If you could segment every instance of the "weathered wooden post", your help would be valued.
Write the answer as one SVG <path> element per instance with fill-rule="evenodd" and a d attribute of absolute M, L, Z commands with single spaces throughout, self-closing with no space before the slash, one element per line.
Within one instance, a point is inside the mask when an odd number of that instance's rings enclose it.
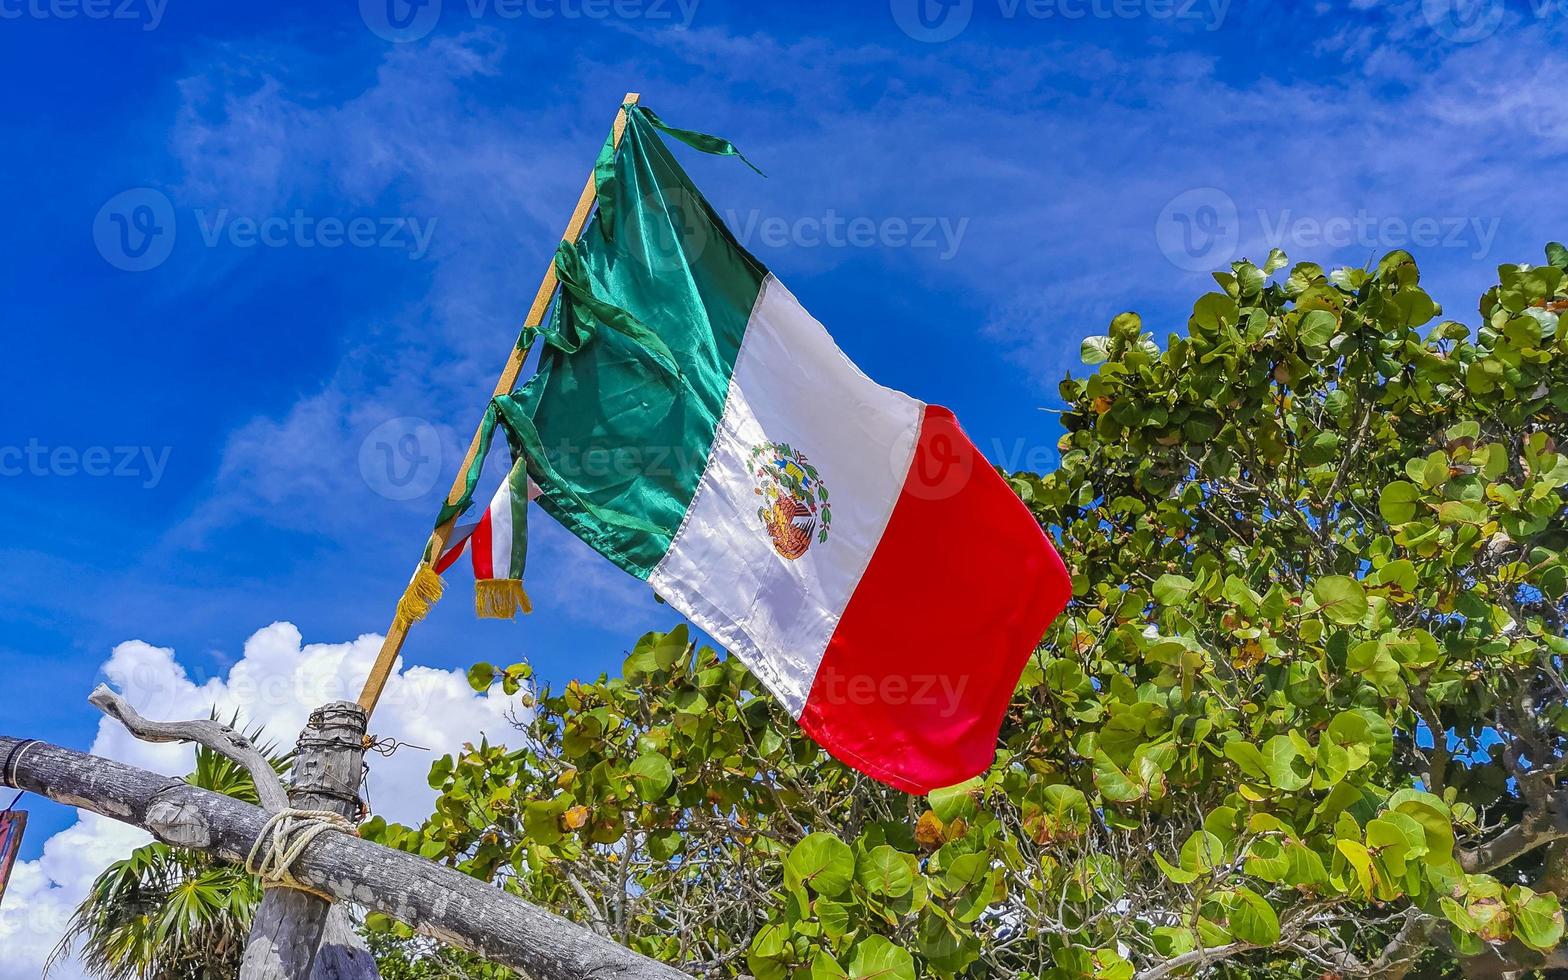
<path fill-rule="evenodd" d="M 295 810 L 332 812 L 357 824 L 360 809 L 359 790 L 362 778 L 368 712 L 352 702 L 334 702 L 314 711 L 301 734 L 292 767 L 293 785 L 288 791 L 290 807 Z M 254 921 L 240 972 L 240 980 L 311 980 L 313 968 L 333 904 L 313 891 L 268 881 L 264 898 Z M 347 950 L 344 955 L 370 957 L 363 950 Z M 373 963 L 368 974 L 364 976 L 375 976 Z"/>

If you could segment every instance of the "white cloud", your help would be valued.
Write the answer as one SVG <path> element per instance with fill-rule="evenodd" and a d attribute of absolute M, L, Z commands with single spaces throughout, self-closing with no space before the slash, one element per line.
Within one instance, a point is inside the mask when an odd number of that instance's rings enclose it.
<path fill-rule="evenodd" d="M 204 718 L 214 707 L 224 719 L 237 710 L 242 725 L 265 724 L 267 737 L 287 749 L 313 709 L 332 700 L 354 700 L 379 648 L 382 637 L 368 633 L 347 644 L 305 644 L 296 626 L 282 621 L 255 632 L 246 642 L 242 658 L 220 676 L 198 677 L 176 660 L 174 651 L 134 640 L 119 644 L 102 668 L 110 683 L 149 719 Z M 430 748 L 430 753 L 405 748 L 388 758 L 369 756 L 368 794 L 375 811 L 391 820 L 418 824 L 430 811 L 435 795 L 425 780 L 430 762 L 482 735 L 504 742 L 510 730 L 507 713 L 517 702 L 496 692 L 475 695 L 462 673 L 415 666 L 394 672 L 370 725 L 371 733 Z M 40 859 L 19 863 L 0 912 L 0 980 L 37 980 L 72 911 L 98 872 L 150 838 L 138 829 L 82 811 L 78 823 L 47 840 Z M 117 722 L 101 719 L 92 753 L 170 775 L 182 775 L 192 768 L 193 748 L 183 745 L 154 745 L 135 740 Z M 52 980 L 78 980 L 82 975 L 75 963 L 63 963 L 51 975 Z"/>

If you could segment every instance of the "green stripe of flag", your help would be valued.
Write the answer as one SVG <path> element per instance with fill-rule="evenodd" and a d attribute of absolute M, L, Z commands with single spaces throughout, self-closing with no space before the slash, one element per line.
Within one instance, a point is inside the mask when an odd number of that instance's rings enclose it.
<path fill-rule="evenodd" d="M 601 171 L 601 185 L 606 197 L 582 239 L 557 266 L 588 281 L 564 292 L 543 335 L 546 345 L 538 372 L 513 398 L 513 414 L 530 417 L 545 459 L 530 459 L 530 472 L 543 491 L 539 503 L 565 526 L 631 574 L 645 579 L 663 556 L 688 509 L 708 457 L 746 325 L 767 270 L 736 241 L 673 158 L 642 109 L 631 107 L 611 180 Z M 607 317 L 601 305 L 576 301 L 585 287 L 597 301 L 629 314 L 629 318 Z"/>

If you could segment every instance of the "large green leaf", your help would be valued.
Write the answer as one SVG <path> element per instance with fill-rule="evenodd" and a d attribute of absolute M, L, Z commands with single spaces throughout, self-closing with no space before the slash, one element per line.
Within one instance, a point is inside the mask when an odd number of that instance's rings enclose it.
<path fill-rule="evenodd" d="M 1545 894 L 1531 894 L 1522 901 L 1516 901 L 1514 906 L 1515 936 L 1536 950 L 1547 951 L 1555 948 L 1564 935 L 1564 914 L 1560 903 L 1554 896 Z"/>
<path fill-rule="evenodd" d="M 1229 931 L 1239 940 L 1259 946 L 1270 946 L 1280 939 L 1280 925 L 1277 913 L 1264 898 L 1246 887 L 1238 887 L 1232 892 L 1228 922 Z"/>
<path fill-rule="evenodd" d="M 1312 593 L 1319 606 L 1327 617 L 1337 623 L 1348 625 L 1359 623 L 1366 614 L 1368 606 L 1365 590 L 1355 578 L 1342 575 L 1328 575 L 1320 578 L 1313 583 Z"/>
<path fill-rule="evenodd" d="M 886 844 L 877 846 L 860 856 L 856 866 L 856 879 L 870 894 L 887 898 L 899 898 L 909 894 L 913 890 L 916 876 L 915 860 L 912 855 L 907 855 Z"/>
<path fill-rule="evenodd" d="M 1286 735 L 1274 735 L 1266 741 L 1261 752 L 1265 771 L 1271 784 L 1277 788 L 1289 792 L 1305 788 L 1311 781 L 1311 768 L 1291 738 Z"/>
<path fill-rule="evenodd" d="M 802 839 L 791 851 L 785 863 L 785 870 L 792 883 L 809 886 L 815 893 L 831 897 L 842 894 L 854 877 L 855 861 L 852 849 L 836 836 L 823 832 L 816 832 Z"/>
<path fill-rule="evenodd" d="M 1088 827 L 1092 816 L 1088 801 L 1082 792 L 1073 787 L 1062 784 L 1050 784 L 1037 793 L 1038 834 L 1052 840 L 1075 837 Z M 1027 820 L 1031 813 L 1033 800 L 1025 800 L 1025 816 Z"/>
<path fill-rule="evenodd" d="M 1386 763 L 1392 758 L 1393 742 L 1392 726 L 1386 718 L 1370 709 L 1362 708 L 1352 708 L 1341 712 L 1332 719 L 1327 730 L 1349 752 L 1349 764 L 1353 770 L 1367 764 L 1378 766 Z"/>
<path fill-rule="evenodd" d="M 1338 325 L 1336 318 L 1330 313 L 1323 310 L 1312 310 L 1304 316 L 1298 329 L 1298 335 L 1302 343 L 1309 348 L 1315 349 L 1325 347 L 1333 337 Z"/>
<path fill-rule="evenodd" d="M 1413 520 L 1417 512 L 1421 492 L 1412 484 L 1401 479 L 1385 485 L 1379 494 L 1378 503 L 1379 510 L 1384 519 L 1391 524 L 1402 524 Z"/>
<path fill-rule="evenodd" d="M 1156 600 L 1162 604 L 1170 606 L 1180 604 L 1186 601 L 1194 587 L 1193 581 L 1181 575 L 1166 573 L 1156 579 L 1153 586 L 1153 593 Z"/>
<path fill-rule="evenodd" d="M 674 780 L 674 770 L 668 758 L 656 752 L 647 752 L 637 757 L 628 769 L 640 797 L 646 801 L 652 801 L 662 798 L 668 791 Z"/>
<path fill-rule="evenodd" d="M 915 980 L 917 975 L 913 958 L 908 951 L 894 944 L 884 937 L 873 935 L 860 941 L 854 948 L 849 965 L 849 976 L 854 980 Z"/>

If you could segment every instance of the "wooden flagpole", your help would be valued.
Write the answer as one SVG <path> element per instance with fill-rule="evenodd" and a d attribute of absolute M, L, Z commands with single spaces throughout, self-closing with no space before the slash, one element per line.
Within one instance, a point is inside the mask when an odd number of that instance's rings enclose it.
<path fill-rule="evenodd" d="M 368 714 L 374 711 L 412 624 L 404 616 L 395 617 L 358 701 Z M 580 236 L 596 198 L 595 176 L 591 171 L 562 237 L 574 243 Z M 524 323 L 525 328 L 540 326 L 558 285 L 553 259 L 543 278 Z M 495 395 L 507 394 L 513 390 L 531 348 L 514 347 L 495 387 Z M 421 568 L 431 565 L 444 550 L 455 525 L 455 516 L 434 530 L 416 569 L 416 577 Z M 455 504 L 463 493 L 466 475 L 479 450 L 481 431 L 477 429 L 447 498 L 448 504 Z M 617 147 L 626 125 L 625 105 L 637 103 L 639 93 L 627 93 L 613 125 L 613 139 Z"/>

